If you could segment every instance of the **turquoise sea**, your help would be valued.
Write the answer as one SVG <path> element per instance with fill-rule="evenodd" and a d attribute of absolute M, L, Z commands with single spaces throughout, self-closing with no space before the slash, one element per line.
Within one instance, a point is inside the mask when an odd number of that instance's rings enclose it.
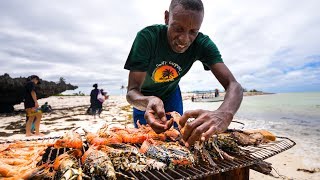
<path fill-rule="evenodd" d="M 278 136 L 283 136 L 288 137 L 295 141 L 297 145 L 294 149 L 294 153 L 300 156 L 304 156 L 304 163 L 312 167 L 320 167 L 320 92 L 310 92 L 306 93 L 282 93 L 266 95 L 250 96 L 245 96 L 239 109 L 235 117 L 240 122 L 245 123 L 245 126 L 235 125 L 239 128 L 250 129 L 266 129 L 274 133 Z M 191 102 L 189 99 L 184 102 L 184 110 L 199 109 L 214 110 L 218 108 L 222 102 L 211 102 L 207 103 L 199 102 Z"/>

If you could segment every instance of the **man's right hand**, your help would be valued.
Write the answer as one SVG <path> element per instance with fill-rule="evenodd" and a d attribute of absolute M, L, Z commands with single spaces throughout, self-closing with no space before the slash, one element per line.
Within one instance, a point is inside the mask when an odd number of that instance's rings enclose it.
<path fill-rule="evenodd" d="M 38 102 L 35 102 L 35 108 L 38 108 L 39 106 Z"/>
<path fill-rule="evenodd" d="M 167 121 L 167 120 L 164 108 L 163 102 L 160 98 L 153 96 L 151 96 L 148 101 L 148 104 L 146 108 L 145 114 L 144 116 L 147 122 L 153 130 L 157 133 L 161 133 L 167 130 L 172 126 L 173 122 L 171 121 Z"/>

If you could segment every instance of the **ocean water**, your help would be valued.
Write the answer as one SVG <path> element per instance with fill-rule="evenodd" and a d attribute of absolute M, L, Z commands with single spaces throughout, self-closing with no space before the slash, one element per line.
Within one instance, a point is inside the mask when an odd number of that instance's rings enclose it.
<path fill-rule="evenodd" d="M 237 120 L 245 124 L 245 126 L 238 126 L 238 128 L 251 129 L 267 129 L 279 136 L 283 136 L 288 137 L 296 142 L 297 146 L 293 148 L 296 155 L 303 156 L 303 162 L 306 166 L 313 167 L 320 167 L 320 92 L 312 92 L 308 93 L 283 93 L 267 95 L 251 96 L 245 96 L 243 100 L 240 108 L 235 116 Z M 188 100 L 184 102 L 184 110 L 200 109 L 215 110 L 220 106 L 222 102 L 209 102 L 211 103 L 193 102 Z"/>

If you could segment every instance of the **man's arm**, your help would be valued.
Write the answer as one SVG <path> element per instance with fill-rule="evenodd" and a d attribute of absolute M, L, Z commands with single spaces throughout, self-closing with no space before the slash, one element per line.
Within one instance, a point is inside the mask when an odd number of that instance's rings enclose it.
<path fill-rule="evenodd" d="M 143 83 L 146 76 L 146 72 L 136 72 L 130 71 L 129 76 L 128 89 L 126 97 L 128 102 L 136 108 L 142 111 L 146 111 L 145 114 L 145 118 L 148 124 L 152 127 L 155 132 L 160 133 L 166 130 L 171 127 L 172 124 L 169 124 L 169 121 L 167 121 L 162 100 L 159 98 L 155 96 L 144 96 L 141 92 L 141 87 Z M 156 116 L 158 117 L 156 120 Z"/>
<path fill-rule="evenodd" d="M 36 93 L 33 89 L 31 92 L 31 97 L 32 95 L 33 100 L 35 103 L 35 108 L 38 108 L 39 106 L 38 101 L 37 103 L 37 98 Z"/>
<path fill-rule="evenodd" d="M 141 87 L 143 83 L 146 76 L 146 72 L 134 72 L 130 71 L 129 74 L 128 88 L 126 97 L 128 102 L 136 108 L 142 111 L 145 111 L 148 103 L 148 98 L 152 97 L 150 96 L 151 97 L 144 96 L 141 92 Z"/>
<path fill-rule="evenodd" d="M 195 141 L 202 140 L 202 141 L 206 140 L 214 134 L 219 133 L 225 131 L 228 127 L 232 120 L 234 115 L 240 106 L 243 96 L 243 90 L 240 84 L 236 81 L 234 77 L 230 71 L 224 63 L 217 63 L 210 66 L 211 71 L 218 80 L 226 90 L 226 94 L 223 102 L 219 108 L 215 111 L 200 110 L 202 109 L 188 111 L 183 114 L 180 120 L 180 125 L 185 127 L 183 138 L 186 142 L 186 146 L 192 145 Z M 189 123 L 186 123 L 189 118 L 195 118 L 195 120 Z"/>
<path fill-rule="evenodd" d="M 243 89 L 239 83 L 236 80 L 230 71 L 224 63 L 217 63 L 212 65 L 211 65 L 210 69 L 215 76 L 224 88 L 226 91 L 225 98 L 224 96 L 224 101 L 218 109 L 219 110 L 225 112 L 231 113 L 233 117 L 239 108 L 243 98 Z"/>

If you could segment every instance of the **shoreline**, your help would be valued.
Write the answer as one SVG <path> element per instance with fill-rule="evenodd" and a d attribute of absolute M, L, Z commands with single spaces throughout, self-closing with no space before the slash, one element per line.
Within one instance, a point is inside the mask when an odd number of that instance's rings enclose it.
<path fill-rule="evenodd" d="M 111 96 L 103 105 L 103 110 L 100 118 L 95 119 L 90 115 L 86 115 L 86 111 L 89 106 L 90 97 L 86 96 L 57 96 L 38 100 L 41 106 L 45 102 L 49 102 L 53 109 L 53 113 L 45 113 L 41 122 L 40 131 L 47 135 L 43 137 L 54 137 L 63 135 L 67 131 L 76 128 L 80 134 L 84 134 L 82 128 L 94 132 L 104 124 L 106 123 L 110 126 L 122 126 L 133 127 L 132 120 L 132 107 L 127 102 L 125 96 Z M 304 161 L 304 156 L 299 155 L 295 152 L 300 151 L 301 147 L 299 143 L 297 145 L 290 149 L 270 158 L 266 159 L 266 161 L 272 163 L 274 168 L 278 171 L 279 174 L 290 179 L 319 179 L 320 175 L 320 172 L 310 173 L 297 170 L 299 169 L 313 170 L 313 168 L 306 165 Z M 25 137 L 25 114 L 23 110 L 23 103 L 15 106 L 16 111 L 12 114 L 0 115 L 1 120 L 0 131 L 0 141 L 24 140 L 29 139 L 40 138 L 37 136 Z M 268 176 L 251 170 L 250 173 L 250 179 L 257 180 L 264 179 L 268 179 L 272 180 L 277 178 Z M 272 174 L 276 175 L 274 169 Z"/>
<path fill-rule="evenodd" d="M 243 96 L 251 96 L 266 95 L 270 95 L 275 94 L 277 93 L 262 92 L 258 91 L 260 92 L 243 92 Z M 188 100 L 192 99 L 192 97 L 197 95 L 197 93 L 189 92 L 182 92 L 182 96 L 183 100 Z M 220 92 L 218 97 L 224 97 L 226 93 L 224 92 Z M 209 94 L 213 94 L 214 96 L 214 93 L 207 93 Z"/>

